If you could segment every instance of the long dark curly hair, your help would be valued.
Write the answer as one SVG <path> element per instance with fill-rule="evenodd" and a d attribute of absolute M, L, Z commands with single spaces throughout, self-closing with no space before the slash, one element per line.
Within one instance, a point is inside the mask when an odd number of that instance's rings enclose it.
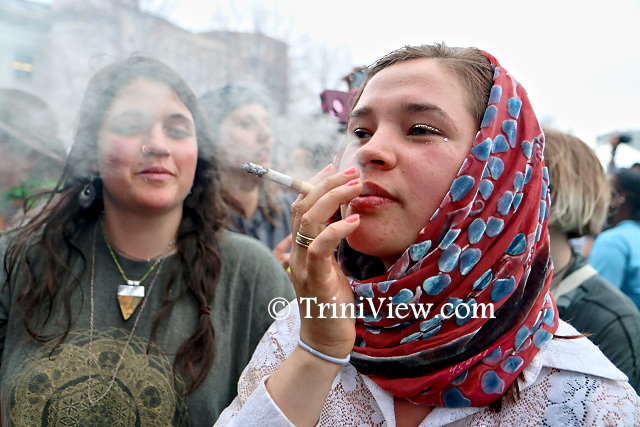
<path fill-rule="evenodd" d="M 71 295 L 81 284 L 71 270 L 72 260 L 80 257 L 84 263 L 83 271 L 87 270 L 87 260 L 79 248 L 71 242 L 82 228 L 98 221 L 103 209 L 100 178 L 93 176 L 92 167 L 97 164 L 98 132 L 108 109 L 121 88 L 133 80 L 143 78 L 163 83 L 171 88 L 192 113 L 195 123 L 198 146 L 198 157 L 192 191 L 183 203 L 183 213 L 177 235 L 177 262 L 173 263 L 168 284 L 164 288 L 163 304 L 154 317 L 148 349 L 156 339 L 158 327 L 179 298 L 189 297 L 197 307 L 208 306 L 212 304 L 221 268 L 221 260 L 216 243 L 216 235 L 225 225 L 227 211 L 219 175 L 219 164 L 205 120 L 198 106 L 197 98 L 178 74 L 162 63 L 145 55 L 135 54 L 99 71 L 90 81 L 82 103 L 77 131 L 61 177 L 43 209 L 25 225 L 15 231 L 4 260 L 7 286 L 20 275 L 21 285 L 16 298 L 26 330 L 34 339 L 57 348 L 67 336 L 74 321 L 71 305 Z M 195 331 L 180 346 L 175 355 L 174 373 L 179 373 L 187 383 L 182 391 L 188 395 L 205 380 L 214 358 L 214 330 L 209 316 L 200 313 Z M 86 184 L 91 182 L 96 187 L 96 198 L 88 208 L 80 207 L 78 195 Z M 61 332 L 45 332 L 45 325 L 53 319 L 54 310 L 63 310 L 65 322 Z M 182 283 L 176 297 L 169 298 L 171 289 L 180 282 L 179 277 Z"/>

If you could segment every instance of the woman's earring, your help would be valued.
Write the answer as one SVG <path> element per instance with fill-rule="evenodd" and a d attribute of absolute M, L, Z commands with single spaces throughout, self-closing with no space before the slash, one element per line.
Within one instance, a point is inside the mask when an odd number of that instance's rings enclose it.
<path fill-rule="evenodd" d="M 91 206 L 91 205 L 95 199 L 96 195 L 96 189 L 93 183 L 96 178 L 92 178 L 88 183 L 84 185 L 80 192 L 78 196 L 78 201 L 80 206 L 84 209 L 86 209 Z"/>

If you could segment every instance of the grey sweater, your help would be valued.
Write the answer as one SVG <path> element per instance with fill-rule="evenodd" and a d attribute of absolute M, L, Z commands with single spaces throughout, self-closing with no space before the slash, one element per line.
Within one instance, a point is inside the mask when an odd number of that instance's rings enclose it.
<path fill-rule="evenodd" d="M 49 348 L 34 341 L 26 332 L 15 300 L 21 285 L 19 280 L 12 281 L 0 294 L 0 388 L 2 415 L 2 425 L 179 425 L 210 426 L 236 395 L 236 383 L 259 340 L 272 321 L 268 313 L 268 302 L 275 297 L 282 297 L 290 301 L 294 298 L 293 288 L 282 268 L 266 247 L 253 239 L 226 230 L 219 236 L 218 249 L 222 257 L 222 270 L 218 282 L 211 314 L 215 335 L 215 359 L 204 383 L 185 399 L 174 388 L 172 366 L 176 349 L 193 333 L 198 317 L 198 308 L 190 297 L 180 299 L 158 329 L 157 346 L 147 353 L 147 344 L 154 316 L 162 303 L 162 295 L 171 267 L 178 260 L 175 255 L 165 259 L 153 290 L 149 294 L 149 286 L 155 272 L 145 282 L 148 301 L 109 393 L 93 408 L 88 401 L 88 376 L 92 375 L 91 389 L 93 395 L 104 392 L 109 386 L 121 353 L 141 306 L 127 322 L 122 319 L 116 299 L 116 290 L 122 279 L 99 232 L 96 243 L 95 302 L 93 350 L 89 350 L 89 281 L 93 225 L 80 232 L 76 241 L 88 262 L 83 272 L 80 258 L 71 268 L 80 278 L 80 286 L 71 298 L 74 321 L 69 335 L 60 348 L 51 353 Z M 118 257 L 123 269 L 130 278 L 141 277 L 150 264 Z M 47 323 L 47 331 L 60 331 L 62 314 L 56 310 L 55 318 Z"/>

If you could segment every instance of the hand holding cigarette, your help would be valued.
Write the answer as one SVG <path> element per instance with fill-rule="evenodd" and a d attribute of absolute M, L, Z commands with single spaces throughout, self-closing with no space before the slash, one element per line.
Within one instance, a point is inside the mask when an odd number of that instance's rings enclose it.
<path fill-rule="evenodd" d="M 287 175 L 250 162 L 246 162 L 241 167 L 241 169 L 247 172 L 272 181 L 297 191 L 305 195 L 310 192 L 313 187 L 313 185 L 308 182 L 301 180 L 299 180 Z"/>

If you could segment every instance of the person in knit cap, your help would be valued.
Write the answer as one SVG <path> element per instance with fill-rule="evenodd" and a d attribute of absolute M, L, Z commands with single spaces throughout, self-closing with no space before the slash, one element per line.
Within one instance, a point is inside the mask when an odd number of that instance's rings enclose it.
<path fill-rule="evenodd" d="M 208 92 L 199 97 L 199 102 L 211 128 L 215 144 L 226 156 L 227 163 L 223 166 L 223 185 L 229 197 L 228 202 L 231 208 L 229 226 L 231 230 L 251 236 L 259 240 L 272 250 L 285 269 L 288 265 L 288 250 L 291 244 L 290 227 L 291 216 L 290 211 L 295 194 L 284 192 L 276 185 L 240 169 L 246 161 L 270 168 L 272 164 L 272 155 L 274 143 L 274 134 L 270 123 L 271 115 L 271 104 L 265 93 L 257 87 L 237 84 L 231 84 Z"/>

